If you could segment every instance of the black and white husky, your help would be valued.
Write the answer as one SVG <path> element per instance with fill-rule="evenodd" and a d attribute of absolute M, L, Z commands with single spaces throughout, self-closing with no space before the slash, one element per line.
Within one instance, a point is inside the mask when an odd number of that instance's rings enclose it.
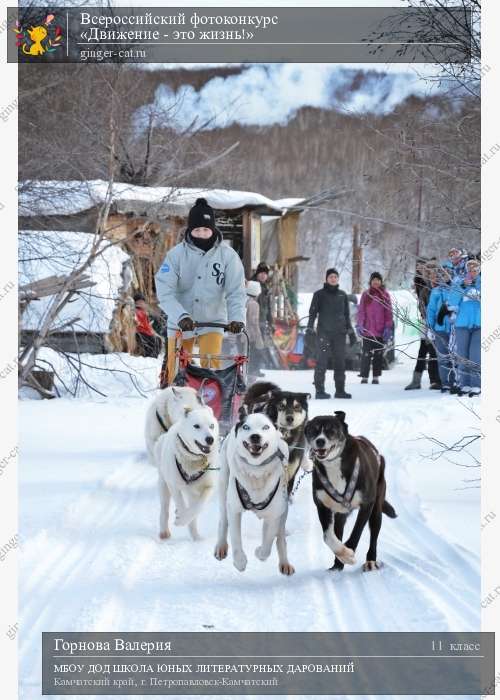
<path fill-rule="evenodd" d="M 160 500 L 160 530 L 159 535 L 161 539 L 169 538 L 171 533 L 168 526 L 170 502 L 172 498 L 176 507 L 174 524 L 178 526 L 188 526 L 193 540 L 199 539 L 196 518 L 211 495 L 215 484 L 215 472 L 218 455 L 218 424 L 211 407 L 205 406 L 193 409 L 186 407 L 182 418 L 172 425 L 169 430 L 161 435 L 156 442 L 154 449 L 154 458 L 159 474 L 158 484 Z"/>
<path fill-rule="evenodd" d="M 294 567 L 288 562 L 285 528 L 288 506 L 287 487 L 285 467 L 288 461 L 288 446 L 265 413 L 246 414 L 242 411 L 239 422 L 233 427 L 223 443 L 220 456 L 219 503 L 220 508 L 218 538 L 214 554 L 218 560 L 226 559 L 228 552 L 228 529 L 230 537 L 234 567 L 243 572 L 247 565 L 247 557 L 243 548 L 241 530 L 242 513 L 250 510 L 263 521 L 262 534 L 262 543 L 255 551 L 256 557 L 264 562 L 269 556 L 275 539 L 277 548 L 280 572 L 285 575 L 293 575 Z"/>
<path fill-rule="evenodd" d="M 344 412 L 335 410 L 335 415 L 315 417 L 307 423 L 305 432 L 313 458 L 313 497 L 323 531 L 324 541 L 335 555 L 334 569 L 342 570 L 345 564 L 355 564 L 355 551 L 367 521 L 370 529 L 370 542 L 363 570 L 368 571 L 379 568 L 380 564 L 377 560 L 377 544 L 383 513 L 391 518 L 397 517 L 394 508 L 386 501 L 385 460 L 369 440 L 361 436 L 355 437 L 349 434 Z M 358 514 L 352 531 L 346 542 L 342 542 L 345 523 L 349 514 L 358 508 Z"/>
<path fill-rule="evenodd" d="M 150 462 L 154 465 L 154 446 L 158 438 L 163 434 L 177 421 L 183 417 L 185 408 L 187 407 L 192 409 L 201 407 L 203 403 L 196 391 L 190 387 L 168 387 L 157 392 L 149 404 L 146 414 L 144 434 L 148 457 Z"/>
<path fill-rule="evenodd" d="M 287 466 L 288 494 L 292 492 L 295 478 L 300 466 L 308 463 L 306 452 L 305 427 L 308 417 L 308 400 L 311 394 L 298 392 L 284 391 L 278 386 L 270 382 L 257 382 L 248 389 L 244 399 L 244 404 L 250 412 L 264 412 L 269 416 L 287 443 L 289 450 L 289 461 Z"/>

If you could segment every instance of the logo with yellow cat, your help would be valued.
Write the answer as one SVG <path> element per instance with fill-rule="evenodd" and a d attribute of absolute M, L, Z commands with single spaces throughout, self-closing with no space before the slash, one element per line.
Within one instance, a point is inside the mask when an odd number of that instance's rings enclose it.
<path fill-rule="evenodd" d="M 45 54 L 54 52 L 62 46 L 62 30 L 60 26 L 52 23 L 55 18 L 55 14 L 48 14 L 40 24 L 36 24 L 23 28 L 17 19 L 13 30 L 16 34 L 16 45 L 19 51 L 28 56 L 41 56 Z"/>

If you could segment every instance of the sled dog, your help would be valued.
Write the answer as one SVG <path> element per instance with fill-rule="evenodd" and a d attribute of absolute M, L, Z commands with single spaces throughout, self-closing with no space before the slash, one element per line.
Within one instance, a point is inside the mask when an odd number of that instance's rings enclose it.
<path fill-rule="evenodd" d="M 285 531 L 285 525 L 288 508 L 285 467 L 288 460 L 288 446 L 269 418 L 263 413 L 246 414 L 243 408 L 240 413 L 240 420 L 232 429 L 224 441 L 220 455 L 219 502 L 220 511 L 219 518 L 218 539 L 214 554 L 219 561 L 228 555 L 227 535 L 229 530 L 234 566 L 240 571 L 246 570 L 247 558 L 242 546 L 241 525 L 242 514 L 247 511 L 253 511 L 257 517 L 263 520 L 262 543 L 255 551 L 256 557 L 264 562 L 269 556 L 275 538 L 278 555 L 280 572 L 285 575 L 292 575 L 295 569 L 288 561 Z"/>
<path fill-rule="evenodd" d="M 243 402 L 251 412 L 262 411 L 269 416 L 287 443 L 289 450 L 289 459 L 287 467 L 288 495 L 292 492 L 295 478 L 300 466 L 307 463 L 305 431 L 305 427 L 308 417 L 308 401 L 311 397 L 309 393 L 284 391 L 278 386 L 270 382 L 257 382 L 248 389 Z"/>
<path fill-rule="evenodd" d="M 145 424 L 145 439 L 148 457 L 150 462 L 154 465 L 154 446 L 158 438 L 164 433 L 178 420 L 183 416 L 185 407 L 193 408 L 199 408 L 203 403 L 194 389 L 189 387 L 169 387 L 158 391 L 152 400 L 147 410 Z"/>
<path fill-rule="evenodd" d="M 158 438 L 154 448 L 154 456 L 158 471 L 158 483 L 160 502 L 160 529 L 159 536 L 162 540 L 171 536 L 168 524 L 171 498 L 176 508 L 174 524 L 178 526 L 188 526 L 193 540 L 199 540 L 196 518 L 211 495 L 215 482 L 215 471 L 218 454 L 218 424 L 211 408 L 206 406 L 193 409 L 189 406 L 184 409 L 183 417 L 171 426 L 169 430 Z"/>
<path fill-rule="evenodd" d="M 355 552 L 365 525 L 369 522 L 370 542 L 363 571 L 368 571 L 380 568 L 380 564 L 377 560 L 377 544 L 383 513 L 392 519 L 397 517 L 395 510 L 386 500 L 385 459 L 368 439 L 362 436 L 356 437 L 349 434 L 344 411 L 335 411 L 335 416 L 318 416 L 308 422 L 305 429 L 306 438 L 311 450 L 313 461 L 313 497 L 323 531 L 324 541 L 335 555 L 333 570 L 342 570 L 345 564 L 355 564 Z M 358 509 L 352 533 L 343 545 L 342 540 L 346 519 L 351 512 Z"/>

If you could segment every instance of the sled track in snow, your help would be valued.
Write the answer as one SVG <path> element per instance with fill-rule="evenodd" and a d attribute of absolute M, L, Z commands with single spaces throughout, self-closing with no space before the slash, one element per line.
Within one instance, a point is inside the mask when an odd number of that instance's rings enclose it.
<path fill-rule="evenodd" d="M 46 528 L 23 544 L 20 584 L 22 614 L 19 652 L 25 675 L 20 696 L 29 700 L 39 696 L 41 632 L 50 630 L 169 631 L 239 630 L 300 631 L 463 631 L 479 629 L 479 568 L 474 556 L 445 540 L 428 525 L 421 511 L 418 496 L 412 492 L 408 465 L 401 459 L 401 443 L 411 418 L 403 414 L 394 421 L 391 430 L 354 407 L 350 414 L 358 416 L 355 433 L 367 434 L 387 458 L 388 498 L 399 513 L 396 521 L 384 517 L 379 542 L 379 556 L 385 565 L 380 571 L 361 573 L 367 546 L 367 531 L 358 547 L 356 565 L 335 573 L 327 570 L 334 557 L 324 544 L 311 493 L 310 477 L 304 478 L 289 512 L 289 554 L 297 573 L 291 579 L 279 575 L 275 548 L 266 563 L 256 561 L 253 552 L 258 542 L 259 523 L 249 514 L 244 517 L 244 541 L 249 560 L 248 570 L 240 575 L 230 561 L 218 562 L 211 556 L 216 537 L 217 503 L 215 496 L 200 520 L 204 541 L 192 544 L 185 528 L 172 528 L 172 539 L 163 543 L 157 539 L 158 504 L 155 469 L 148 464 L 143 453 L 132 456 L 86 492 L 77 491 L 57 521 L 47 521 Z M 351 529 L 355 514 L 347 522 L 346 537 Z"/>

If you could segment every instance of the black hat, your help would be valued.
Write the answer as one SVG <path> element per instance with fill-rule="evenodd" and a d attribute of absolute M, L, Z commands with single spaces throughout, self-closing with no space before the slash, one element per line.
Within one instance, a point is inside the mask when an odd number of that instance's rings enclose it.
<path fill-rule="evenodd" d="M 372 280 L 375 279 L 379 279 L 382 284 L 383 282 L 383 278 L 381 274 L 379 272 L 375 271 L 371 273 L 369 280 L 369 281 L 371 285 Z"/>
<path fill-rule="evenodd" d="M 211 229 L 213 232 L 215 229 L 215 218 L 214 211 L 208 204 L 206 199 L 202 198 L 198 198 L 189 212 L 187 233 L 191 232 L 194 229 L 204 227 Z"/>
<path fill-rule="evenodd" d="M 134 294 L 133 297 L 134 302 L 141 301 L 145 301 L 146 299 L 143 293 L 138 292 Z"/>
<path fill-rule="evenodd" d="M 325 279 L 327 279 L 330 274 L 336 274 L 338 277 L 339 275 L 339 274 L 336 268 L 328 268 L 326 271 Z"/>
<path fill-rule="evenodd" d="M 257 267 L 256 269 L 256 273 L 254 274 L 257 274 L 261 272 L 269 273 L 269 266 L 264 262 L 260 262 Z"/>

